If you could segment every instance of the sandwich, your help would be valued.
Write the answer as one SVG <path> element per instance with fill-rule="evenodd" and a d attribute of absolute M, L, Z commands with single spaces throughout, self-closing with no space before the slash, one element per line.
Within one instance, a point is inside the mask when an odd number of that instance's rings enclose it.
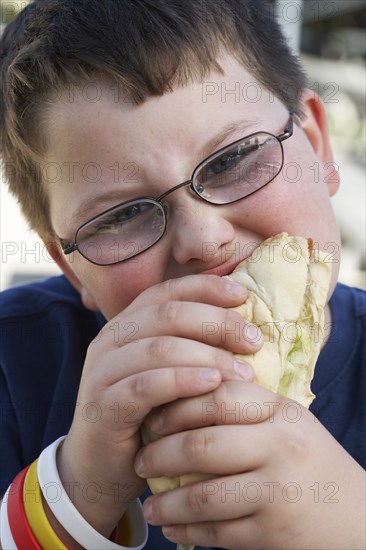
<path fill-rule="evenodd" d="M 239 313 L 245 320 L 259 327 L 263 335 L 264 345 L 258 352 L 250 355 L 237 355 L 237 357 L 251 364 L 255 373 L 255 383 L 273 392 L 291 399 L 308 408 L 315 397 L 310 388 L 315 366 L 324 338 L 324 311 L 328 296 L 331 278 L 332 266 L 330 255 L 318 250 L 314 250 L 312 240 L 282 233 L 264 241 L 254 252 L 252 256 L 241 262 L 227 278 L 242 284 L 248 289 L 248 298 L 243 304 L 233 309 Z M 202 474 L 191 474 L 178 477 L 164 477 L 147 480 L 152 493 L 162 492 L 213 477 Z M 145 444 L 160 438 L 142 425 L 142 439 Z"/>
<path fill-rule="evenodd" d="M 252 257 L 241 263 L 228 278 L 244 285 L 248 290 L 249 296 L 245 303 L 233 309 L 241 314 L 243 318 L 259 327 L 263 333 L 264 345 L 256 354 L 237 357 L 250 363 L 255 371 L 256 383 L 274 392 L 294 400 L 308 408 L 315 397 L 310 388 L 315 366 L 324 338 L 324 311 L 328 296 L 332 270 L 330 255 L 318 250 L 314 250 L 312 240 L 299 237 L 293 237 L 283 233 L 263 242 Z"/>

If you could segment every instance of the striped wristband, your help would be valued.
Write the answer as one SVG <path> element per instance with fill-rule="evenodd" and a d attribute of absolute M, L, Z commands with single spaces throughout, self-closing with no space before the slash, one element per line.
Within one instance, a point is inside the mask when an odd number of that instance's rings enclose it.
<path fill-rule="evenodd" d="M 10 485 L 4 496 L 1 504 L 0 517 L 0 541 L 3 549 L 10 550 L 17 550 L 17 547 L 13 538 L 10 528 L 8 518 L 7 504 L 11 487 Z"/>
<path fill-rule="evenodd" d="M 46 448 L 41 454 L 38 460 L 38 466 L 37 470 L 39 482 L 45 499 L 54 515 L 63 527 L 80 545 L 89 550 L 142 550 L 147 541 L 148 535 L 148 530 L 147 525 L 143 517 L 141 504 L 138 499 L 132 502 L 128 503 L 126 512 L 132 524 L 132 535 L 131 546 L 127 547 L 119 545 L 104 537 L 89 524 L 74 506 L 68 496 L 62 484 L 58 473 L 56 459 L 56 453 L 58 448 L 64 440 L 66 436 L 62 436 Z M 49 488 L 57 488 L 57 494 L 55 498 L 49 497 Z"/>
<path fill-rule="evenodd" d="M 26 517 L 24 508 L 23 497 L 23 492 L 24 482 L 29 466 L 19 472 L 10 486 L 7 504 L 7 509 L 9 525 L 16 547 L 20 549 L 35 550 L 42 550 L 42 549 L 32 531 Z"/>
<path fill-rule="evenodd" d="M 71 548 L 66 546 L 60 539 L 55 532 L 49 522 L 43 507 L 40 487 L 37 475 L 37 466 L 38 460 L 35 460 L 29 468 L 24 481 L 23 496 L 24 506 L 26 517 L 31 528 L 42 548 L 46 549 L 51 548 L 54 550 L 71 550 Z"/>

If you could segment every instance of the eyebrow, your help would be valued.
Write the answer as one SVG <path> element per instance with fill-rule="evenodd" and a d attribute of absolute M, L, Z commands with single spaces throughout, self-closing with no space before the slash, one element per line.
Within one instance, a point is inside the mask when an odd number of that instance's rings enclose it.
<path fill-rule="evenodd" d="M 248 134 L 247 132 L 254 127 L 259 124 L 259 119 L 255 118 L 229 123 L 222 128 L 218 134 L 213 139 L 208 142 L 200 152 L 201 160 L 202 161 L 207 157 L 219 150 L 223 142 L 230 136 L 234 134 L 239 134 L 239 132 L 243 132 L 243 135 L 238 137 L 245 137 L 251 133 L 253 133 L 252 131 Z"/>
<path fill-rule="evenodd" d="M 81 207 L 72 217 L 72 221 L 75 225 L 87 223 L 91 219 L 101 214 L 106 210 L 126 201 L 133 200 L 139 196 L 123 199 L 122 192 L 123 187 L 102 194 L 96 197 L 91 197 L 83 202 Z M 197 164 L 201 162 L 221 148 L 222 143 L 231 135 L 243 132 L 243 138 L 246 137 L 248 130 L 259 124 L 259 119 L 255 118 L 235 122 L 231 122 L 225 125 L 216 136 L 215 136 L 195 155 L 201 159 Z M 104 202 L 106 207 L 94 215 L 90 216 L 91 211 L 97 206 L 101 208 Z M 81 221 L 86 218 L 86 221 Z"/>
<path fill-rule="evenodd" d="M 98 197 L 93 196 L 86 200 L 82 203 L 82 207 L 73 214 L 72 219 L 72 223 L 85 225 L 89 220 L 94 218 L 113 207 L 121 203 L 126 202 L 134 199 L 123 199 L 122 194 L 122 188 L 112 190 L 97 196 Z M 91 216 L 90 215 L 91 211 L 97 206 L 101 210 Z M 84 218 L 88 218 L 87 219 L 83 221 Z"/>

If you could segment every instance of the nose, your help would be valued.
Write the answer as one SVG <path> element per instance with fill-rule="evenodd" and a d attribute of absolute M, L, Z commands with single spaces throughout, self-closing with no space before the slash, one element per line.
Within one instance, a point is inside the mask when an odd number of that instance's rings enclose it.
<path fill-rule="evenodd" d="M 169 226 L 172 237 L 172 255 L 177 263 L 184 265 L 192 261 L 199 261 L 205 263 L 214 263 L 214 255 L 219 255 L 223 246 L 232 242 L 235 235 L 233 226 L 225 217 L 226 207 L 215 206 L 195 198 L 186 196 L 184 200 L 180 201 L 179 205 L 170 204 L 170 209 L 171 217 Z"/>

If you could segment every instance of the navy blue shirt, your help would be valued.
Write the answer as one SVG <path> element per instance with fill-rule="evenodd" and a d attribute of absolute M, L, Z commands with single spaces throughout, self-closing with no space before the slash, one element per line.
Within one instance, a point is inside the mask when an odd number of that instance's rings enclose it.
<path fill-rule="evenodd" d="M 44 448 L 60 436 L 68 433 L 71 423 L 86 350 L 106 321 L 102 316 L 89 311 L 83 306 L 79 295 L 64 277 L 60 276 L 45 281 L 11 289 L 1 294 L 0 327 L 0 432 L 1 436 L 0 457 L 0 495 L 4 494 L 11 481 L 19 471 L 36 459 Z M 317 362 L 312 388 L 317 397 L 310 408 L 319 420 L 351 455 L 365 468 L 366 464 L 366 344 L 365 340 L 366 306 L 366 292 L 338 284 L 330 303 L 333 318 L 331 335 Z M 149 526 L 150 536 L 146 548 L 160 550 L 176 549 L 175 544 L 170 543 L 161 535 L 161 529 Z"/>

